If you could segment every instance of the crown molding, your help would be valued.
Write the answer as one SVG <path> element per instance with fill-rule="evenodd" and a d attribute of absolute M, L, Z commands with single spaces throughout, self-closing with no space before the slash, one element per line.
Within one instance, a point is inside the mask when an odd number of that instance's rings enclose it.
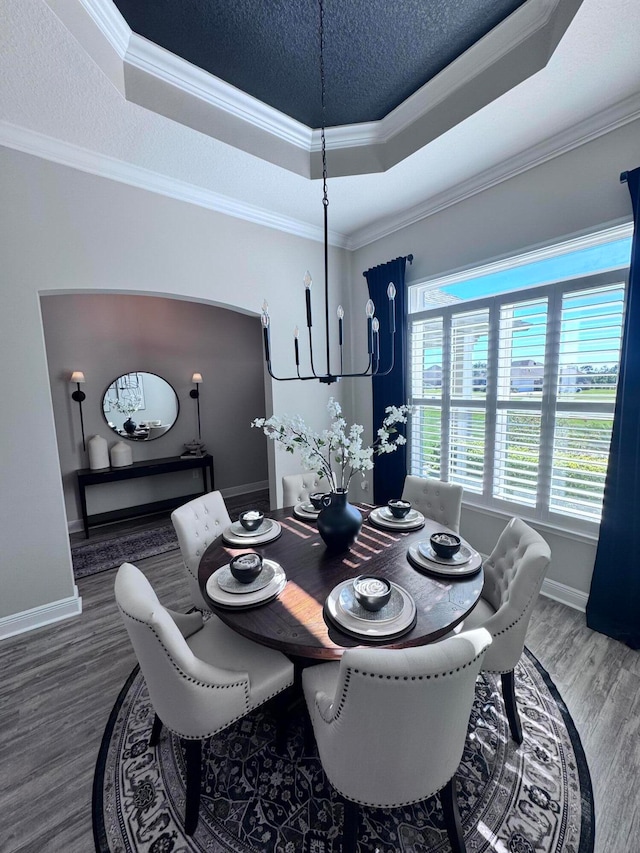
<path fill-rule="evenodd" d="M 220 213 L 307 239 L 322 243 L 324 238 L 323 228 L 252 205 L 238 201 L 227 196 L 152 171 L 81 147 L 4 121 L 0 121 L 0 145 L 88 173 L 189 203 Z M 347 236 L 335 231 L 329 231 L 328 243 L 339 248 L 347 248 Z"/>
<path fill-rule="evenodd" d="M 353 251 L 361 248 L 497 185 L 619 128 L 640 118 L 640 95 L 634 95 L 595 115 L 481 173 L 464 183 L 434 196 L 423 203 L 393 216 L 387 217 L 352 233 L 347 242 L 347 249 Z"/>
<path fill-rule="evenodd" d="M 45 0 L 122 93 L 126 99 L 305 177 L 318 178 L 322 175 L 319 133 L 132 32 L 111 0 Z M 529 0 L 381 121 L 326 129 L 326 145 L 332 153 L 332 177 L 372 173 L 389 169 L 545 66 L 583 0 Z M 87 15 L 105 39 L 101 49 L 95 43 L 95 33 L 86 33 Z M 104 46 L 109 44 L 120 61 L 118 69 L 104 58 Z"/>

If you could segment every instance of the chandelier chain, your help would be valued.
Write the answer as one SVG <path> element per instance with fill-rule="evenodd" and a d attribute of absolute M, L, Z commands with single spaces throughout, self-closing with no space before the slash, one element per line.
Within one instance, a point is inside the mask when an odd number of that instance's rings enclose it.
<path fill-rule="evenodd" d="M 322 163 L 323 189 L 323 204 L 325 208 L 328 206 L 327 179 L 326 144 L 325 131 L 326 122 L 325 117 L 325 92 L 326 94 L 325 81 L 324 52 L 324 9 L 323 0 L 319 0 L 320 22 L 319 28 L 320 44 L 320 67 L 321 89 L 321 141 Z"/>

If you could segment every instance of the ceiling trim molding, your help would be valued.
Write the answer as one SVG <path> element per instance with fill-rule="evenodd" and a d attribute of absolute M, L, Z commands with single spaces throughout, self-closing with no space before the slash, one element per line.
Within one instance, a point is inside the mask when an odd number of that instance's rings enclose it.
<path fill-rule="evenodd" d="M 71 143 L 53 138 L 32 130 L 0 120 L 0 145 L 94 175 L 195 205 L 220 213 L 307 239 L 322 243 L 324 238 L 323 228 L 306 223 L 229 197 L 103 154 L 96 153 Z M 339 248 L 347 248 L 347 236 L 331 230 L 328 236 L 329 243 Z"/>
<path fill-rule="evenodd" d="M 640 118 L 640 95 L 634 95 L 595 115 L 489 169 L 478 174 L 464 183 L 443 192 L 397 215 L 383 218 L 371 225 L 353 232 L 347 242 L 347 249 L 353 251 L 361 248 L 495 186 L 634 121 Z"/>
<path fill-rule="evenodd" d="M 45 0 L 128 100 L 305 177 L 319 178 L 322 174 L 319 133 L 132 32 L 111 0 Z M 332 177 L 380 172 L 392 167 L 542 68 L 546 65 L 583 0 L 529 0 L 382 120 L 327 129 L 327 147 L 332 153 Z M 118 70 L 98 56 L 94 38 L 85 33 L 87 14 L 123 63 Z"/>
<path fill-rule="evenodd" d="M 227 83 L 178 57 L 132 31 L 124 60 L 126 65 L 148 74 L 208 104 L 248 123 L 308 152 L 311 144 L 312 132 L 310 128 Z"/>

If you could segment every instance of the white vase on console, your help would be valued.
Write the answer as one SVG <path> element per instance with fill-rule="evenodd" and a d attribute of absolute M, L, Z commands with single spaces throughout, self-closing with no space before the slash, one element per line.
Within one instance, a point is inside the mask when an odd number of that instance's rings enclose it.
<path fill-rule="evenodd" d="M 131 447 L 123 441 L 119 441 L 112 446 L 110 452 L 112 467 L 125 467 L 133 464 Z"/>
<path fill-rule="evenodd" d="M 109 457 L 107 441 L 101 435 L 95 435 L 87 442 L 89 458 L 89 465 L 90 469 L 97 470 L 109 468 Z"/>

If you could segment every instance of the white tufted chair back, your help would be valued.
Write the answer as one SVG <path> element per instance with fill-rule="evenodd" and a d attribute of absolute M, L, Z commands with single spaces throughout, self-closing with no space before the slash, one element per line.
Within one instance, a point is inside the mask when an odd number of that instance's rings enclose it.
<path fill-rule="evenodd" d="M 425 517 L 436 521 L 455 532 L 459 533 L 463 488 L 456 484 L 446 483 L 436 479 L 407 475 L 405 480 L 402 498 L 411 501 L 413 507 L 421 512 Z"/>
<path fill-rule="evenodd" d="M 500 536 L 492 553 L 483 565 L 485 577 L 482 597 L 496 612 L 482 623 L 495 639 L 485 659 L 484 669 L 495 672 L 507 672 L 515 667 L 522 653 L 530 617 L 550 562 L 551 554 L 549 546 L 542 536 L 519 518 L 512 518 Z M 465 622 L 465 627 L 474 624 L 474 611 Z"/>
<path fill-rule="evenodd" d="M 197 608 L 209 611 L 209 607 L 202 596 L 198 582 L 198 568 L 202 555 L 210 543 L 222 533 L 231 522 L 223 497 L 219 491 L 213 491 L 189 502 L 173 511 L 171 517 L 177 536 L 189 584 L 192 601 Z"/>
<path fill-rule="evenodd" d="M 283 493 L 283 503 L 285 507 L 293 506 L 299 503 L 308 501 L 310 493 L 317 492 L 327 493 L 331 491 L 331 486 L 329 482 L 326 478 L 319 478 L 316 472 L 307 472 L 303 474 L 284 475 L 282 479 Z"/>
<path fill-rule="evenodd" d="M 439 643 L 399 650 L 375 649 L 346 650 L 340 662 L 306 668 L 303 672 L 303 687 L 323 768 L 334 787 L 349 800 L 377 807 L 393 807 L 419 801 L 440 790 L 454 776 L 462 756 L 474 694 L 475 681 L 491 638 L 487 631 L 480 629 L 452 637 Z"/>
<path fill-rule="evenodd" d="M 152 704 L 157 714 L 166 726 L 180 736 L 189 739 L 205 738 L 228 725 L 230 721 L 245 714 L 249 707 L 250 684 L 247 672 L 230 671 L 213 665 L 195 656 L 169 611 L 163 607 L 145 576 L 132 564 L 124 563 L 118 571 L 115 583 L 115 596 L 148 689 Z M 202 627 L 202 617 L 198 614 L 188 614 L 189 617 L 197 619 Z"/>

